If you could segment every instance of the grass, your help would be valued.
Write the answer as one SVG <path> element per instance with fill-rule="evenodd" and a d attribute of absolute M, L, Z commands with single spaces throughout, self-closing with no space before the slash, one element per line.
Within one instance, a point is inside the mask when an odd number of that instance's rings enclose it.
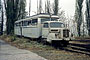
<path fill-rule="evenodd" d="M 5 35 L 1 36 L 0 35 L 0 39 L 4 40 L 9 43 L 10 43 L 15 46 L 19 48 L 25 48 L 23 49 L 32 48 L 33 49 L 34 48 L 42 50 L 44 49 L 47 50 L 55 49 L 54 48 L 48 45 L 43 45 L 42 43 L 38 43 L 38 42 L 33 40 L 33 41 L 29 39 L 25 38 L 22 37 L 22 38 L 14 36 L 10 36 Z"/>

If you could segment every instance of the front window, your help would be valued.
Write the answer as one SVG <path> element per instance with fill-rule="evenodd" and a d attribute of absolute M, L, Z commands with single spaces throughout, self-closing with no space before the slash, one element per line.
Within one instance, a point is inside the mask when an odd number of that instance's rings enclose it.
<path fill-rule="evenodd" d="M 60 28 L 64 27 L 64 24 L 59 22 L 51 22 L 50 25 L 51 28 Z"/>

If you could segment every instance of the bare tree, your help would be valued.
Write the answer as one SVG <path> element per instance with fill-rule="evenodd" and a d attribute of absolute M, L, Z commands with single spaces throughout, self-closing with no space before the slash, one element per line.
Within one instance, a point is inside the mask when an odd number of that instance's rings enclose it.
<path fill-rule="evenodd" d="M 1 9 L 1 0 L 0 1 L 0 11 Z"/>
<path fill-rule="evenodd" d="M 58 9 L 59 1 L 58 0 L 54 0 L 54 14 L 57 15 L 58 15 Z"/>
<path fill-rule="evenodd" d="M 3 27 L 4 17 L 3 6 L 2 4 L 2 16 L 1 27 L 1 35 L 3 35 Z"/>
<path fill-rule="evenodd" d="M 37 1 L 37 15 L 38 13 L 38 9 L 39 11 L 38 4 L 38 0 Z"/>
<path fill-rule="evenodd" d="M 31 9 L 31 0 L 29 0 L 29 15 L 30 17 Z"/>
<path fill-rule="evenodd" d="M 50 13 L 50 6 L 51 8 L 50 4 L 50 0 L 47 0 L 47 5 L 46 10 L 49 15 Z"/>
<path fill-rule="evenodd" d="M 88 34 L 90 37 L 90 0 L 86 0 L 86 16 L 87 26 Z"/>
<path fill-rule="evenodd" d="M 47 13 L 47 2 L 45 2 L 45 13 Z"/>
<path fill-rule="evenodd" d="M 0 27 L 0 35 L 3 35 L 3 27 L 4 15 L 3 9 L 3 5 L 1 1 L 1 0 L 0 1 L 0 6 L 1 16 Z"/>
<path fill-rule="evenodd" d="M 26 1 L 25 3 L 26 0 L 4 0 L 4 2 L 6 13 L 7 20 L 6 23 L 6 30 L 8 35 L 11 34 L 15 33 L 14 32 L 14 24 L 16 20 L 20 19 L 25 18 L 25 5 Z"/>
<path fill-rule="evenodd" d="M 83 0 L 76 0 L 76 9 L 75 14 L 75 18 L 77 22 L 77 31 L 79 36 L 81 36 L 81 32 L 79 31 L 81 31 L 80 27 L 81 29 L 82 19 L 82 9 L 83 5 L 82 7 Z"/>
<path fill-rule="evenodd" d="M 39 0 L 39 14 L 42 13 L 42 0 Z"/>

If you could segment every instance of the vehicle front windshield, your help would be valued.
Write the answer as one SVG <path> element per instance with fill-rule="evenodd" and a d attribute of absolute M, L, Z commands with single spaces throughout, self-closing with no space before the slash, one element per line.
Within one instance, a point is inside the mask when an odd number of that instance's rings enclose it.
<path fill-rule="evenodd" d="M 59 22 L 51 22 L 50 25 L 51 28 L 63 28 L 64 26 L 64 24 Z"/>

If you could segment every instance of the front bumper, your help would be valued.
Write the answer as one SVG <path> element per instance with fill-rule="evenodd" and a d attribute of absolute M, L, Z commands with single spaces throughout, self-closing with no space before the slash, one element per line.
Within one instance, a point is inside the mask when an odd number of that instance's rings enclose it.
<path fill-rule="evenodd" d="M 56 40 L 60 41 L 58 40 L 64 40 L 62 39 L 50 39 L 53 40 L 58 41 Z"/>
<path fill-rule="evenodd" d="M 63 40 L 70 41 L 72 39 L 68 38 L 64 38 Z"/>
<path fill-rule="evenodd" d="M 63 40 L 70 41 L 70 38 L 64 38 L 60 39 L 52 39 L 50 40 L 60 41 L 58 40 Z"/>

